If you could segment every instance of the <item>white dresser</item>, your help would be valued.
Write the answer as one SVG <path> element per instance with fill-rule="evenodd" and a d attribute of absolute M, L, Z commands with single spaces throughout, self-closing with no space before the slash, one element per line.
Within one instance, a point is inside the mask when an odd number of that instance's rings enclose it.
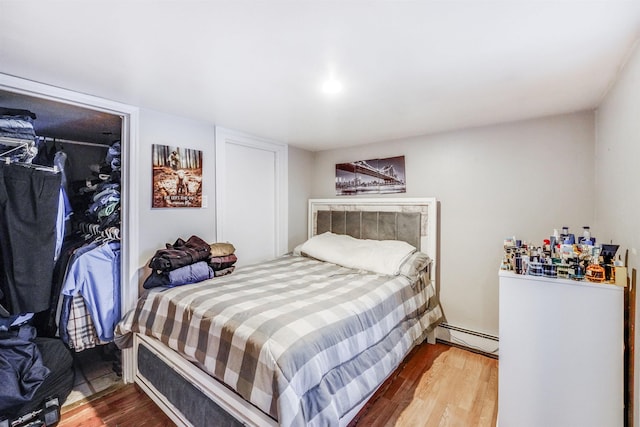
<path fill-rule="evenodd" d="M 623 426 L 624 405 L 623 400 L 623 324 L 624 288 L 618 286 L 514 274 L 508 271 L 499 271 L 499 394 L 498 427 L 610 427 Z"/>

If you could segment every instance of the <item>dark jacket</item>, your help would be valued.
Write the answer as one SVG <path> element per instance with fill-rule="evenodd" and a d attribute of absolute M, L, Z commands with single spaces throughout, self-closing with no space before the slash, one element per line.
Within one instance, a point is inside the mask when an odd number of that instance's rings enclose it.
<path fill-rule="evenodd" d="M 181 267 L 201 261 L 207 261 L 210 257 L 210 245 L 199 237 L 194 235 L 186 241 L 179 239 L 172 245 L 166 243 L 166 249 L 157 250 L 149 263 L 149 267 L 157 272 L 174 270 Z"/>

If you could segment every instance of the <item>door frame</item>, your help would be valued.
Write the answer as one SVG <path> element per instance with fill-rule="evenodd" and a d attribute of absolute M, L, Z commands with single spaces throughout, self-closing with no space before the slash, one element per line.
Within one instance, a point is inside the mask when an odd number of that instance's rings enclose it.
<path fill-rule="evenodd" d="M 138 224 L 139 213 L 137 168 L 139 161 L 139 109 L 136 107 L 57 87 L 0 73 L 0 90 L 22 94 L 116 115 L 122 116 L 122 128 L 121 143 L 122 151 L 121 176 L 124 183 L 121 187 L 121 310 L 123 314 L 135 307 L 138 296 L 138 249 L 139 245 Z M 134 357 L 132 349 L 126 349 L 122 351 L 123 371 L 123 378 L 125 382 L 133 382 L 135 365 Z"/>
<path fill-rule="evenodd" d="M 226 145 L 231 144 L 240 145 L 250 148 L 272 152 L 275 157 L 275 174 L 274 178 L 275 190 L 275 199 L 274 226 L 275 234 L 274 253 L 276 257 L 287 252 L 288 248 L 288 148 L 287 144 L 269 140 L 226 128 L 215 126 L 215 187 L 216 239 L 220 241 L 226 241 L 224 220 L 226 211 L 225 202 L 227 194 L 226 178 L 227 174 L 226 155 Z"/>

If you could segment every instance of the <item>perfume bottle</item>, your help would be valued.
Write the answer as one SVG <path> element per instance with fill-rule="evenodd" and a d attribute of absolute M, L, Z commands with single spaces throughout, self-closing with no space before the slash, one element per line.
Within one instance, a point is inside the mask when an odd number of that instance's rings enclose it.
<path fill-rule="evenodd" d="M 604 267 L 599 264 L 597 257 L 594 257 L 592 263 L 588 266 L 586 270 L 585 277 L 588 281 L 592 282 L 601 283 L 605 280 L 605 271 Z"/>
<path fill-rule="evenodd" d="M 585 277 L 585 270 L 582 264 L 581 263 L 577 261 L 570 265 L 568 272 L 569 274 L 569 278 L 579 281 L 583 280 Z"/>
<path fill-rule="evenodd" d="M 616 282 L 616 276 L 615 278 L 616 272 L 616 268 L 614 264 L 611 264 L 609 267 L 609 275 L 608 282 L 615 284 Z"/>

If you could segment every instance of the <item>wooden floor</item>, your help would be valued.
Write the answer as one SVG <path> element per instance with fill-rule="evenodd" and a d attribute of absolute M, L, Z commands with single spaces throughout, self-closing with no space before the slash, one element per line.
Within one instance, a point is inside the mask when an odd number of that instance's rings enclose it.
<path fill-rule="evenodd" d="M 438 343 L 434 345 L 421 345 L 408 356 L 405 366 L 380 389 L 351 425 L 359 426 L 409 426 L 438 427 L 452 426 L 469 427 L 495 426 L 497 419 L 498 393 L 498 360 L 462 349 Z"/>
<path fill-rule="evenodd" d="M 63 411 L 58 427 L 98 427 L 102 426 L 119 427 L 147 426 L 152 427 L 171 427 L 175 425 L 136 385 L 130 384 L 122 387 L 111 393 L 69 411 Z"/>
<path fill-rule="evenodd" d="M 419 426 L 430 427 L 461 426 L 496 426 L 497 415 L 498 363 L 495 359 L 439 343 L 434 345 L 421 345 L 410 354 L 401 368 L 383 386 L 351 424 L 351 426 Z M 63 414 L 59 427 L 138 426 L 175 426 L 148 397 L 134 385 L 128 385 L 115 392 Z"/>

